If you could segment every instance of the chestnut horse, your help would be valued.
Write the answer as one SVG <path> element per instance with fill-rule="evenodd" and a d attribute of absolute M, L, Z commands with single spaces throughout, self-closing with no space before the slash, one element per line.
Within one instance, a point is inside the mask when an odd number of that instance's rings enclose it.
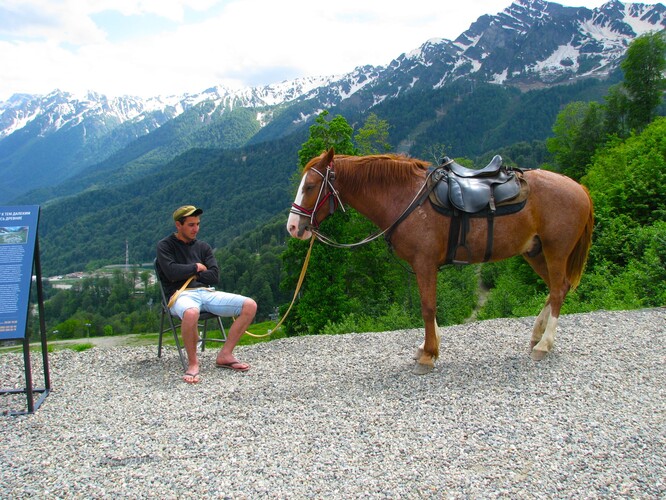
<path fill-rule="evenodd" d="M 396 155 L 351 156 L 335 155 L 332 149 L 306 164 L 286 228 L 291 236 L 304 240 L 316 233 L 319 223 L 334 211 L 339 204 L 347 204 L 369 219 L 383 231 L 390 230 L 390 242 L 397 256 L 409 263 L 415 273 L 420 293 L 422 315 L 425 326 L 425 340 L 416 355 L 415 373 L 425 373 L 431 370 L 439 354 L 440 334 L 436 322 L 436 289 L 438 269 L 446 260 L 451 218 L 437 212 L 429 201 L 422 202 L 404 218 L 404 213 L 424 189 L 429 163 Z M 523 209 L 514 214 L 495 217 L 492 251 L 489 261 L 497 261 L 521 254 L 549 288 L 549 295 L 543 308 L 536 319 L 531 336 L 531 357 L 539 361 L 551 350 L 562 304 L 569 290 L 578 286 L 589 252 L 594 221 L 592 201 L 586 189 L 568 177 L 545 170 L 528 170 L 523 175 L 529 186 L 529 194 Z M 487 220 L 482 218 L 471 218 L 466 241 L 470 264 L 484 261 L 487 242 Z"/>

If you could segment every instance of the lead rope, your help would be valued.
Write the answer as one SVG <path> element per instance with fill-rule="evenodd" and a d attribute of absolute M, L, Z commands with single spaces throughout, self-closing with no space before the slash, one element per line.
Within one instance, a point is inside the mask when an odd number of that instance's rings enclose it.
<path fill-rule="evenodd" d="M 269 336 L 277 330 L 282 324 L 290 312 L 302 285 L 310 259 L 312 249 L 317 236 L 313 234 L 311 238 L 310 245 L 305 258 L 294 295 L 288 309 L 275 327 L 267 332 L 266 334 L 254 334 L 247 331 L 244 332 L 245 334 L 255 338 L 261 338 Z"/>
<path fill-rule="evenodd" d="M 178 290 L 172 295 L 167 304 L 167 308 L 170 309 L 175 303 L 178 297 L 187 287 L 189 283 L 193 280 L 196 275 L 194 275 L 189 277 L 179 290 Z"/>

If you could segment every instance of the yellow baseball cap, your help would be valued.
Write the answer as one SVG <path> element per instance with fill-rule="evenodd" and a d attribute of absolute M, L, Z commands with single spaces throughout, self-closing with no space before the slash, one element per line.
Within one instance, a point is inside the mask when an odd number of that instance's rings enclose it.
<path fill-rule="evenodd" d="M 194 206 L 190 205 L 180 207 L 174 211 L 173 216 L 174 221 L 178 221 L 184 217 L 195 216 L 201 215 L 203 212 L 203 210 Z"/>

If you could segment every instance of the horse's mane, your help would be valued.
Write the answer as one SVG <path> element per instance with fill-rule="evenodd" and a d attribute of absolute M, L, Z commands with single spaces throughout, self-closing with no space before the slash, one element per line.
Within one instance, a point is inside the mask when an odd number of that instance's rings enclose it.
<path fill-rule="evenodd" d="M 334 155 L 334 170 L 337 179 L 345 184 L 348 189 L 354 190 L 367 189 L 371 187 L 379 189 L 409 182 L 426 170 L 430 166 L 429 162 L 396 154 L 358 156 Z M 308 170 L 320 162 L 321 157 L 317 157 L 309 162 L 304 169 Z"/>

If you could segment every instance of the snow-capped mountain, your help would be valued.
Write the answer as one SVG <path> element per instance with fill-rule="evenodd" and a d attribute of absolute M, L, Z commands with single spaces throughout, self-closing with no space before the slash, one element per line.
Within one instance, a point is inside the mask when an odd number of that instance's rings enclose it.
<path fill-rule="evenodd" d="M 417 89 L 436 89 L 462 78 L 524 88 L 552 85 L 588 77 L 604 77 L 617 67 L 629 43 L 641 34 L 666 28 L 666 7 L 661 4 L 649 5 L 613 0 L 596 9 L 569 7 L 542 0 L 517 0 L 499 14 L 482 16 L 455 40 L 429 39 L 421 47 L 401 55 L 385 66 L 362 66 L 345 75 L 298 79 L 255 88 L 231 89 L 216 86 L 194 94 L 146 99 L 129 97 L 111 98 L 91 92 L 82 97 L 57 90 L 45 96 L 19 94 L 0 104 L 0 169 L 7 189 L 14 194 L 70 177 L 88 166 L 102 161 L 135 140 L 153 133 L 177 118 L 183 120 L 189 114 L 193 123 L 209 124 L 238 109 L 252 109 L 259 131 L 279 114 L 288 116 L 295 127 L 322 110 L 351 101 L 360 111 L 364 111 L 383 101 Z M 9 196 L 0 189 L 0 202 Z"/>
<path fill-rule="evenodd" d="M 524 0 L 513 4 L 498 16 L 481 18 L 453 43 L 461 50 L 456 61 L 457 68 L 467 65 L 484 80 L 500 83 L 558 82 L 566 79 L 590 76 L 602 76 L 614 69 L 626 50 L 628 43 L 640 34 L 666 28 L 666 8 L 662 5 L 627 4 L 614 0 L 595 10 L 567 7 L 541 0 Z"/>
<path fill-rule="evenodd" d="M 311 77 L 259 87 L 234 90 L 218 86 L 210 88 L 196 94 L 187 94 L 180 96 L 158 97 L 143 99 L 128 96 L 111 98 L 93 92 L 80 96 L 57 90 L 45 96 L 22 94 L 16 94 L 5 102 L 0 102 L 0 139 L 8 136 L 33 122 L 38 122 L 39 135 L 44 135 L 66 126 L 75 126 L 88 119 L 110 119 L 117 124 L 130 121 L 141 122 L 149 115 L 156 113 L 164 113 L 167 120 L 179 115 L 183 112 L 203 102 L 212 101 L 219 107 L 231 110 L 235 108 L 244 107 L 256 108 L 273 106 L 288 102 L 317 88 L 328 84 L 337 77 Z M 146 126 L 146 133 L 160 126 L 163 122 L 158 121 Z"/>
<path fill-rule="evenodd" d="M 666 28 L 666 8 L 661 4 L 650 5 L 613 0 L 596 9 L 568 7 L 542 0 L 517 0 L 500 14 L 482 16 L 454 41 L 439 39 L 428 40 L 419 48 L 401 55 L 384 67 L 361 66 L 347 75 L 304 78 L 253 88 L 232 89 L 216 86 L 195 94 L 145 99 L 129 97 L 109 98 L 92 92 L 85 96 L 78 96 L 57 90 L 46 96 L 19 94 L 0 104 L 0 140 L 34 121 L 39 120 L 39 134 L 43 135 L 67 125 L 74 126 L 87 119 L 99 120 L 110 116 L 112 122 L 141 121 L 148 115 L 161 111 L 169 119 L 204 101 L 211 101 L 226 109 L 241 107 L 262 108 L 318 97 L 322 107 L 332 106 L 350 97 L 360 90 L 376 87 L 388 82 L 404 91 L 423 85 L 438 87 L 462 77 L 501 84 L 551 84 L 588 76 L 603 77 L 616 67 L 631 40 L 642 34 Z M 158 120 L 146 125 L 146 132 L 162 124 Z M 388 96 L 378 93 L 376 102 Z"/>
<path fill-rule="evenodd" d="M 429 40 L 417 49 L 400 56 L 381 71 L 380 78 L 397 92 L 420 87 L 438 88 L 459 78 L 472 78 L 479 81 L 524 87 L 551 85 L 588 77 L 604 78 L 618 66 L 630 42 L 641 34 L 666 29 L 666 8 L 661 4 L 652 5 L 624 3 L 614 0 L 596 9 L 565 7 L 559 4 L 542 0 L 518 0 L 497 16 L 483 15 L 454 41 L 443 39 Z"/>

